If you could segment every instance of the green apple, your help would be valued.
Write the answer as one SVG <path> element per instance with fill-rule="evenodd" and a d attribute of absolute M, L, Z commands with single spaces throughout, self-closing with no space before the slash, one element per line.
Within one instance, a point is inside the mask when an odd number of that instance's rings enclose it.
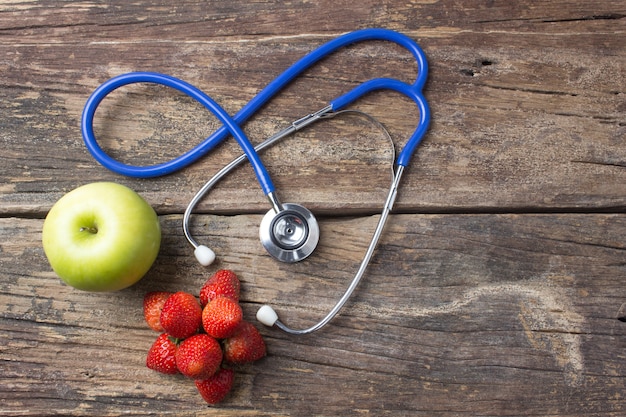
<path fill-rule="evenodd" d="M 110 182 L 96 182 L 79 187 L 68 193 L 56 202 L 49 212 L 44 222 L 42 234 L 43 248 L 52 268 L 61 279 L 71 286 L 85 291 L 114 291 L 129 287 L 141 279 L 148 271 L 157 257 L 161 240 L 161 231 L 158 217 L 152 207 L 134 191 L 125 186 Z"/>

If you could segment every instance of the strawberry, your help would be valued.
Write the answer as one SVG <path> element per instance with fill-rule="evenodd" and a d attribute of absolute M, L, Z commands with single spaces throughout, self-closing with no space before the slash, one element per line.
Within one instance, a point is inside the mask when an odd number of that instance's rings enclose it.
<path fill-rule="evenodd" d="M 160 317 L 160 322 L 163 328 L 170 336 L 181 339 L 189 337 L 196 333 L 202 322 L 202 309 L 197 299 L 191 294 L 185 292 L 179 291 L 168 297 L 162 309 Z"/>
<path fill-rule="evenodd" d="M 205 379 L 214 375 L 220 367 L 223 355 L 220 344 L 213 338 L 205 334 L 197 334 L 186 339 L 180 344 L 176 353 L 176 364 L 180 372 L 186 376 L 195 379 Z"/>
<path fill-rule="evenodd" d="M 234 271 L 223 269 L 218 271 L 210 277 L 202 287 L 200 293 L 200 302 L 203 307 L 210 301 L 220 296 L 228 297 L 238 302 L 240 293 L 240 282 Z"/>
<path fill-rule="evenodd" d="M 205 401 L 210 404 L 216 404 L 223 400 L 232 388 L 234 379 L 234 371 L 231 369 L 227 369 L 223 368 L 213 376 L 207 379 L 200 380 L 196 380 L 195 384 L 199 392 Z"/>
<path fill-rule="evenodd" d="M 253 324 L 245 321 L 241 321 L 234 334 L 224 341 L 224 359 L 229 362 L 235 364 L 239 364 L 251 362 L 261 359 L 266 355 L 266 346 L 261 334 Z"/>
<path fill-rule="evenodd" d="M 237 302 L 230 298 L 224 297 L 219 297 L 210 301 L 204 308 L 202 312 L 202 324 L 207 334 L 217 339 L 221 339 L 229 337 L 233 334 L 243 317 L 243 311 Z"/>
<path fill-rule="evenodd" d="M 153 344 L 149 350 L 146 360 L 146 366 L 151 369 L 166 374 L 177 374 L 178 370 L 175 357 L 177 349 L 176 345 L 166 333 L 162 333 Z"/>
<path fill-rule="evenodd" d="M 168 298 L 173 293 L 162 291 L 155 291 L 145 294 L 143 302 L 143 311 L 145 320 L 151 329 L 162 333 L 164 330 L 160 323 L 160 317 L 163 306 Z"/>

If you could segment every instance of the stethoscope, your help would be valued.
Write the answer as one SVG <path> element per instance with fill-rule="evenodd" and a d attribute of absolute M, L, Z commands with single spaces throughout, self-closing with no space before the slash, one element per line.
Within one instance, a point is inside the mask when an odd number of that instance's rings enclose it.
<path fill-rule="evenodd" d="M 262 219 L 259 236 L 262 244 L 271 256 L 282 262 L 298 262 L 308 257 L 315 249 L 319 240 L 319 226 L 313 214 L 303 206 L 291 203 L 282 203 L 277 197 L 273 183 L 257 153 L 285 137 L 321 119 L 331 116 L 366 94 L 376 90 L 392 90 L 407 96 L 415 102 L 419 111 L 419 122 L 415 131 L 397 157 L 392 182 L 378 222 L 367 250 L 353 279 L 341 298 L 323 319 L 311 327 L 300 330 L 290 328 L 281 321 L 272 307 L 265 305 L 257 311 L 257 320 L 268 326 L 275 326 L 290 334 L 307 334 L 320 329 L 333 319 L 343 307 L 359 283 L 372 257 L 395 201 L 402 174 L 416 148 L 426 133 L 430 119 L 430 111 L 422 91 L 427 78 L 428 64 L 424 53 L 417 43 L 405 35 L 387 29 L 366 29 L 348 33 L 330 41 L 303 57 L 271 82 L 232 117 L 214 100 L 197 88 L 179 79 L 167 75 L 150 72 L 133 72 L 114 77 L 98 87 L 86 102 L 81 121 L 81 129 L 86 146 L 95 159 L 105 167 L 117 173 L 132 177 L 147 178 L 170 174 L 193 163 L 213 149 L 230 134 L 235 138 L 243 150 L 243 154 L 224 167 L 200 189 L 190 202 L 183 216 L 183 228 L 185 236 L 193 247 L 196 258 L 204 267 L 209 265 L 215 260 L 215 254 L 210 248 L 197 242 L 191 235 L 189 224 L 193 209 L 217 182 L 247 159 L 251 164 L 262 189 L 272 207 Z M 201 143 L 186 153 L 165 163 L 148 166 L 133 166 L 124 164 L 110 157 L 97 143 L 93 128 L 93 122 L 97 107 L 108 94 L 121 87 L 132 83 L 151 83 L 170 87 L 190 96 L 211 111 L 223 125 Z M 349 92 L 331 101 L 329 105 L 294 122 L 287 128 L 254 147 L 240 126 L 284 87 L 301 73 L 326 56 L 345 46 L 368 40 L 381 40 L 393 42 L 409 50 L 417 62 L 417 78 L 412 84 L 389 78 L 377 78 L 364 82 Z"/>

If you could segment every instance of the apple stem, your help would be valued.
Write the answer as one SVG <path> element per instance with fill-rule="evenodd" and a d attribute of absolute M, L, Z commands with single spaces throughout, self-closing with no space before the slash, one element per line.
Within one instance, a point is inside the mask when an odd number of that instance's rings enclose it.
<path fill-rule="evenodd" d="M 81 227 L 80 230 L 80 232 L 88 231 L 86 232 L 93 234 L 97 234 L 98 230 L 96 227 Z"/>

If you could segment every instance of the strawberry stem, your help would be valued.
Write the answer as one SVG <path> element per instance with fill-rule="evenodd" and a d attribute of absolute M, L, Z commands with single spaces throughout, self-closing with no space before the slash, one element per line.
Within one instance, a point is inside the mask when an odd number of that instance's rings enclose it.
<path fill-rule="evenodd" d="M 175 344 L 176 346 L 180 345 L 180 343 L 185 339 L 180 338 L 176 338 L 168 335 L 169 338 L 171 342 Z"/>

